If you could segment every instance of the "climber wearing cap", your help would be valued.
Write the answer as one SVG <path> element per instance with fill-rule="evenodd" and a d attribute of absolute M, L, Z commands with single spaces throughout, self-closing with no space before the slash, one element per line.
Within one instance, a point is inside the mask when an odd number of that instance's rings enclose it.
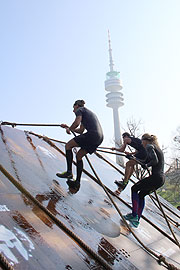
<path fill-rule="evenodd" d="M 133 185 L 131 189 L 132 199 L 132 213 L 126 214 L 125 219 L 129 220 L 134 227 L 138 227 L 139 223 L 139 220 L 142 214 L 145 204 L 145 196 L 156 190 L 164 184 L 164 157 L 163 153 L 158 144 L 156 136 L 154 136 L 147 133 L 142 136 L 142 143 L 147 152 L 147 158 L 144 164 L 141 164 L 144 169 L 148 169 L 148 167 L 152 167 L 152 171 L 150 175 L 137 182 L 137 183 Z"/>
<path fill-rule="evenodd" d="M 126 163 L 124 179 L 119 181 L 116 180 L 115 182 L 120 189 L 124 189 L 128 183 L 129 180 L 134 171 L 134 167 L 137 163 L 138 162 L 134 159 L 136 158 L 139 160 L 143 161 L 141 162 L 145 161 L 147 156 L 146 149 L 143 147 L 142 142 L 140 139 L 132 136 L 127 132 L 122 133 L 123 143 L 121 147 L 119 148 L 114 148 L 113 146 L 112 150 L 115 150 L 120 152 L 124 152 L 130 160 Z M 137 151 L 131 153 L 126 151 L 125 150 L 128 145 L 134 148 Z"/>
<path fill-rule="evenodd" d="M 103 132 L 99 121 L 96 115 L 91 111 L 85 107 L 84 108 L 85 102 L 84 100 L 76 100 L 73 106 L 73 112 L 75 113 L 76 117 L 74 121 L 70 127 L 65 124 L 61 124 L 61 127 L 65 128 L 67 133 L 71 135 L 71 131 L 80 134 L 80 135 L 74 137 L 74 138 L 67 142 L 65 147 L 66 151 L 67 171 L 63 173 L 57 173 L 56 175 L 61 178 L 68 178 L 69 180 L 67 182 L 69 186 L 80 186 L 80 181 L 83 168 L 83 163 L 82 159 L 87 153 L 92 154 L 96 149 L 103 141 Z M 80 150 L 76 153 L 77 165 L 77 171 L 76 182 L 69 179 L 73 179 L 72 170 L 72 165 L 73 157 L 72 148 L 80 146 Z M 87 132 L 83 133 L 85 129 Z"/>

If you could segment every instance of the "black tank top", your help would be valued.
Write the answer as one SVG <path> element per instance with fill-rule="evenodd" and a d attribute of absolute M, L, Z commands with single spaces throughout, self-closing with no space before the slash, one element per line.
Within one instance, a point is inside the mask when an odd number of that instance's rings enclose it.
<path fill-rule="evenodd" d="M 128 144 L 138 151 L 142 151 L 145 152 L 145 148 L 144 148 L 140 139 L 139 138 L 131 137 L 130 136 L 131 142 L 132 143 Z"/>

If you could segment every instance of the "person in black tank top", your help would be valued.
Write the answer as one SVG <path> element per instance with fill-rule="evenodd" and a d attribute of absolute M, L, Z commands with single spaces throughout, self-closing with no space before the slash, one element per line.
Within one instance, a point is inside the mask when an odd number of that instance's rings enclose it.
<path fill-rule="evenodd" d="M 81 134 L 78 136 L 76 136 L 67 143 L 65 147 L 66 151 L 67 171 L 63 173 L 57 173 L 56 175 L 61 178 L 68 178 L 67 184 L 68 184 L 70 188 L 74 188 L 79 190 L 80 184 L 81 175 L 83 170 L 83 163 L 82 159 L 87 153 L 92 154 L 96 149 L 103 141 L 103 132 L 99 121 L 97 117 L 93 112 L 83 106 L 85 104 L 84 100 L 76 100 L 73 106 L 73 112 L 75 113 L 76 117 L 74 121 L 70 127 L 65 124 L 61 124 L 61 127 L 65 128 L 67 133 L 71 135 L 71 131 Z M 73 178 L 72 171 L 72 165 L 73 157 L 72 148 L 80 146 L 80 150 L 76 153 L 77 165 L 77 172 L 76 181 L 70 180 Z M 83 133 L 85 129 L 87 132 Z"/>
<path fill-rule="evenodd" d="M 117 150 L 115 151 L 123 152 L 127 155 L 132 155 L 136 158 L 142 161 L 142 162 L 145 161 L 147 156 L 146 149 L 143 147 L 142 142 L 139 138 L 136 138 L 132 136 L 127 132 L 126 132 L 122 134 L 123 139 L 123 143 L 121 147 L 119 148 L 112 148 L 112 150 Z M 134 171 L 134 167 L 137 163 L 136 160 L 132 159 L 126 163 L 124 179 L 122 181 L 118 181 L 116 180 L 115 182 L 119 188 L 119 189 L 123 190 L 127 185 L 130 178 Z M 126 151 L 125 150 L 128 145 L 134 148 L 136 151 L 130 153 Z"/>
<path fill-rule="evenodd" d="M 145 196 L 148 195 L 159 188 L 164 184 L 164 156 L 162 151 L 159 147 L 156 136 L 152 135 L 150 135 L 146 133 L 142 137 L 142 143 L 147 152 L 147 158 L 144 164 L 142 164 L 143 168 L 153 167 L 152 168 L 152 170 L 151 175 L 142 179 L 132 186 L 131 190 L 132 196 L 132 213 L 126 214 L 125 219 L 129 220 L 134 227 L 138 227 L 139 223 L 145 204 Z"/>

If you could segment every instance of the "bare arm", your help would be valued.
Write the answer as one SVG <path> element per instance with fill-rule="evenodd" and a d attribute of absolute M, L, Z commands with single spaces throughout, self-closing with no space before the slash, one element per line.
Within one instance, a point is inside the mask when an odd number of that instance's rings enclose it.
<path fill-rule="evenodd" d="M 61 127 L 65 128 L 67 133 L 70 134 L 71 134 L 71 131 L 79 133 L 83 133 L 84 129 L 83 125 L 81 124 L 82 116 L 77 116 L 74 121 L 69 128 L 66 124 L 61 124 Z M 80 128 L 76 128 L 79 126 L 80 124 Z"/>
<path fill-rule="evenodd" d="M 80 127 L 75 129 L 74 131 L 79 134 L 82 134 L 84 131 L 85 129 L 82 123 L 80 126 Z"/>
<path fill-rule="evenodd" d="M 75 120 L 69 128 L 69 131 L 73 131 L 79 134 L 82 134 L 83 133 L 85 128 L 84 127 L 82 123 L 81 124 L 82 118 L 82 116 L 77 116 Z M 78 129 L 79 124 L 80 126 Z M 68 131 L 67 132 L 68 134 Z"/>
<path fill-rule="evenodd" d="M 82 118 L 82 116 L 77 116 L 72 124 L 69 128 L 70 130 L 75 131 L 76 128 L 80 125 Z"/>
<path fill-rule="evenodd" d="M 123 143 L 120 148 L 112 148 L 112 150 L 115 150 L 120 152 L 124 152 L 126 148 L 127 144 L 131 142 L 131 139 L 129 138 L 125 139 L 124 139 Z"/>

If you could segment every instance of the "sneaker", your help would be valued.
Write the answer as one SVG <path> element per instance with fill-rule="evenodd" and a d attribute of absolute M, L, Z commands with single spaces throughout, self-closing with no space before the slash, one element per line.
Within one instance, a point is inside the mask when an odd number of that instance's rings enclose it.
<path fill-rule="evenodd" d="M 139 221 L 135 221 L 129 220 L 131 226 L 137 228 L 139 225 Z"/>
<path fill-rule="evenodd" d="M 133 217 L 132 213 L 129 213 L 123 216 L 126 220 L 128 220 L 133 218 Z"/>
<path fill-rule="evenodd" d="M 132 216 L 132 217 L 128 219 L 131 224 L 131 226 L 137 228 L 139 225 L 139 219 L 137 214 L 136 216 Z"/>
<path fill-rule="evenodd" d="M 68 179 L 67 183 L 69 187 L 74 188 L 80 187 L 80 182 L 79 181 L 69 180 Z"/>
<path fill-rule="evenodd" d="M 68 171 L 62 173 L 58 173 L 55 175 L 61 178 L 65 178 L 72 179 L 73 177 L 73 176 L 72 172 L 68 172 Z"/>
<path fill-rule="evenodd" d="M 124 183 L 122 180 L 118 181 L 116 179 L 114 183 L 120 188 L 122 189 L 126 189 L 125 188 L 127 184 L 128 183 Z"/>

